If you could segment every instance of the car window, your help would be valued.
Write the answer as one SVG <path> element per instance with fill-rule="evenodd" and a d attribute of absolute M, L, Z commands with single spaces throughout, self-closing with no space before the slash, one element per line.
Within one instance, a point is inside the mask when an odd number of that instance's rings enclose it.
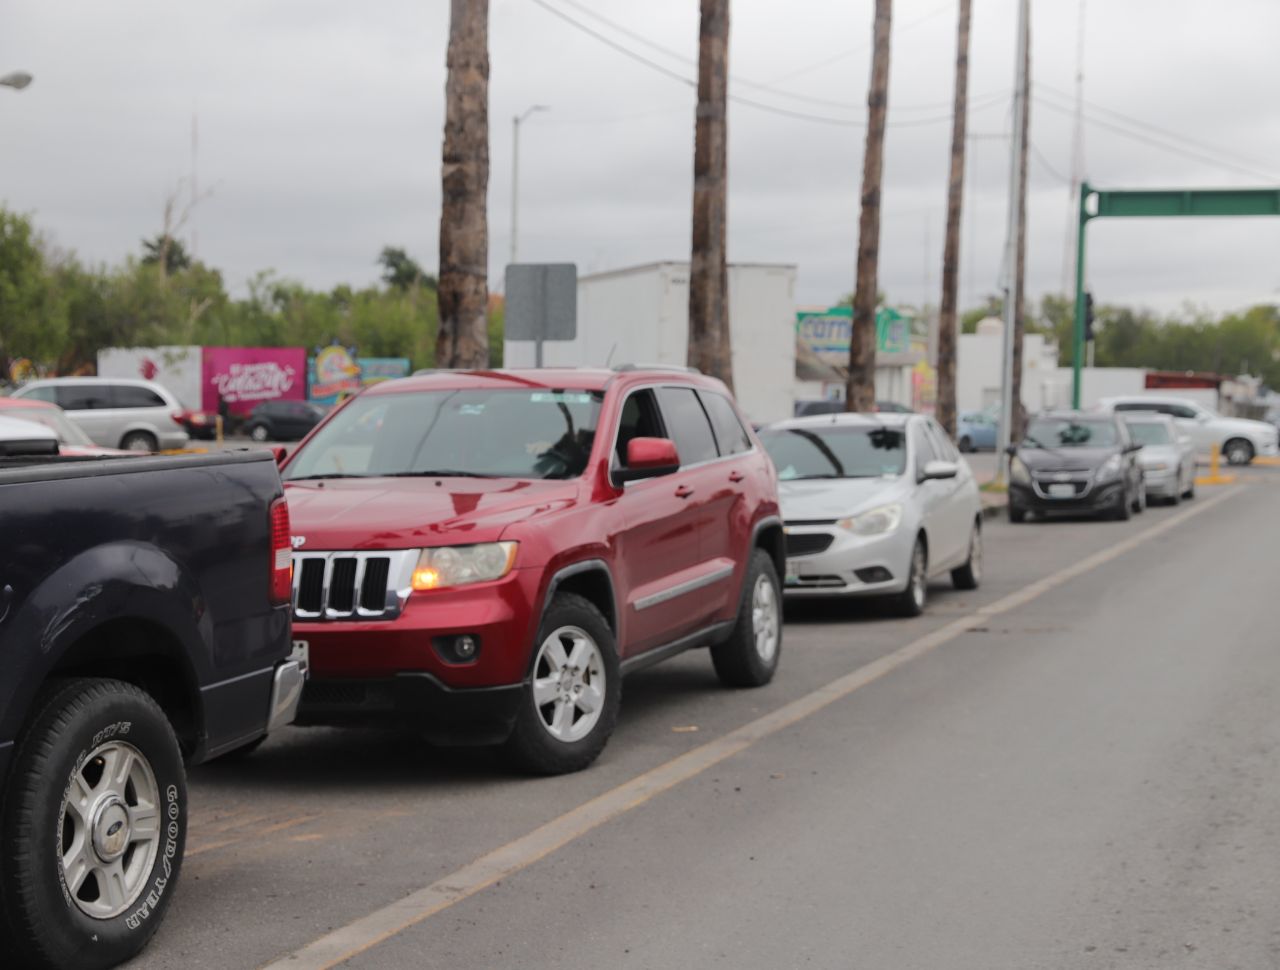
<path fill-rule="evenodd" d="M 287 478 L 421 476 L 538 479 L 565 479 L 579 476 L 585 470 L 594 440 L 603 394 L 591 390 L 505 389 L 439 390 L 363 396 L 348 405 L 299 451 L 287 470 Z"/>
<path fill-rule="evenodd" d="M 1170 405 L 1164 413 L 1168 413 L 1176 418 L 1187 419 L 1196 419 L 1198 415 L 1196 410 L 1190 407 L 1183 405 Z"/>
<path fill-rule="evenodd" d="M 83 410 L 106 409 L 112 406 L 109 395 L 109 386 L 94 384 L 60 384 L 55 387 L 56 395 L 55 402 L 65 410 Z"/>
<path fill-rule="evenodd" d="M 1114 420 L 1067 417 L 1033 419 L 1026 432 L 1023 441 L 1024 446 L 1056 449 L 1078 447 L 1086 448 L 1113 447 L 1121 440 L 1122 433 Z"/>
<path fill-rule="evenodd" d="M 149 388 L 132 385 L 111 385 L 109 396 L 112 407 L 121 408 L 144 408 L 165 407 L 166 403 L 162 397 Z"/>
<path fill-rule="evenodd" d="M 751 440 L 738 417 L 730 401 L 722 395 L 712 392 L 699 391 L 698 394 L 711 421 L 720 455 L 740 454 L 751 450 L 752 446 Z"/>
<path fill-rule="evenodd" d="M 665 433 L 654 396 L 652 391 L 646 389 L 632 392 L 626 399 L 623 405 L 616 442 L 615 455 L 618 465 L 625 464 L 627 447 L 631 440 L 638 437 L 665 437 Z"/>
<path fill-rule="evenodd" d="M 910 430 L 911 440 L 915 454 L 916 470 L 922 470 L 929 461 L 937 460 L 938 456 L 931 441 L 926 433 L 922 424 L 913 424 Z"/>
<path fill-rule="evenodd" d="M 935 452 L 941 459 L 954 462 L 959 460 L 959 454 L 945 431 L 931 418 L 926 420 L 925 425 Z"/>
<path fill-rule="evenodd" d="M 781 480 L 837 478 L 872 478 L 901 475 L 905 468 L 906 456 L 905 439 L 902 430 L 872 425 L 824 425 L 771 429 L 760 432 L 760 438 L 776 469 Z"/>
<path fill-rule="evenodd" d="M 660 387 L 656 392 L 664 423 L 676 444 L 681 465 L 686 466 L 717 458 L 718 452 L 709 420 L 693 389 L 685 387 Z"/>
<path fill-rule="evenodd" d="M 56 403 L 56 388 L 53 386 L 45 385 L 24 390 L 14 396 L 53 403 Z"/>
<path fill-rule="evenodd" d="M 1134 422 L 1128 424 L 1128 429 L 1135 442 L 1142 445 L 1151 445 L 1168 444 L 1172 440 L 1168 426 L 1162 423 L 1150 422 Z"/>

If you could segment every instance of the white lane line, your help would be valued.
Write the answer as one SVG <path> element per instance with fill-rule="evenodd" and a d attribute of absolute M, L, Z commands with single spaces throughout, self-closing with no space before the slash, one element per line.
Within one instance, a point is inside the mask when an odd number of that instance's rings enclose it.
<path fill-rule="evenodd" d="M 806 718 L 967 632 L 977 621 L 1008 612 L 1164 534 L 1237 493 L 1233 488 L 1174 515 L 1165 521 L 980 608 L 769 713 L 618 786 L 502 846 L 437 881 L 330 933 L 263 967 L 267 970 L 328 970 L 541 860 L 551 853 L 771 735 Z"/>

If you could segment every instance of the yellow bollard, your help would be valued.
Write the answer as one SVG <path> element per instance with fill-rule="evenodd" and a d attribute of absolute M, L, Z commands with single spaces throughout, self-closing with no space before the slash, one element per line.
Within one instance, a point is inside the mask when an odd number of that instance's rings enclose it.
<path fill-rule="evenodd" d="M 224 426 L 223 419 L 221 414 L 215 416 L 216 440 L 216 444 L 221 447 L 223 443 Z"/>
<path fill-rule="evenodd" d="M 1199 476 L 1195 479 L 1196 485 L 1221 485 L 1235 483 L 1236 475 L 1224 475 L 1220 474 L 1221 443 L 1215 443 L 1211 450 L 1210 459 L 1210 468 L 1208 476 Z"/>

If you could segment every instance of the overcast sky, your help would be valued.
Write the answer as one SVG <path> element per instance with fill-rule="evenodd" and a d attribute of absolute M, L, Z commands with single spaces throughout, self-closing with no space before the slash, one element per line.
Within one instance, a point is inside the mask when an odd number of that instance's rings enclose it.
<path fill-rule="evenodd" d="M 163 0 L 0 0 L 0 73 L 25 68 L 37 79 L 22 93 L 0 87 L 0 202 L 32 214 L 53 242 L 91 262 L 118 263 L 161 228 L 164 199 L 192 172 L 191 118 L 199 116 L 198 183 L 210 191 L 184 232 L 237 293 L 264 268 L 317 287 L 373 282 L 382 245 L 403 245 L 430 270 L 436 266 L 448 0 L 228 0 L 192 4 Z M 497 289 L 510 246 L 511 117 L 534 103 L 551 106 L 524 125 L 521 143 L 521 259 L 575 262 L 582 273 L 689 256 L 694 88 L 624 55 L 530 0 L 491 0 L 490 269 Z M 743 103 L 730 104 L 729 254 L 732 261 L 795 263 L 801 303 L 826 304 L 852 289 L 873 0 L 733 0 L 730 65 L 735 96 L 829 121 L 786 116 Z M 1090 106 L 1084 133 L 1085 175 L 1099 187 L 1280 185 L 1280 2 L 1273 0 L 1090 0 L 1085 13 L 1085 97 Z M 957 0 L 898 0 L 895 4 L 879 286 L 894 303 L 938 302 Z M 1099 221 L 1090 225 L 1089 279 L 1099 301 L 1174 310 L 1187 300 L 1221 310 L 1280 299 L 1280 219 Z M 998 287 L 1005 226 L 1016 7 L 1014 0 L 973 0 L 970 141 L 961 274 L 961 305 L 971 306 Z M 1034 0 L 1029 241 L 1029 292 L 1035 296 L 1064 286 L 1078 0 Z M 541 0 L 684 79 L 693 77 L 698 25 L 696 0 Z"/>

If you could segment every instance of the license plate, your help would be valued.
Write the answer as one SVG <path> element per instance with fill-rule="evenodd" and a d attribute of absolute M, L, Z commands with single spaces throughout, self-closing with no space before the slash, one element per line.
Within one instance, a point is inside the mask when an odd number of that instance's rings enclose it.
<path fill-rule="evenodd" d="M 309 642 L 305 640 L 293 640 L 290 660 L 298 662 L 305 677 L 309 677 Z"/>
<path fill-rule="evenodd" d="M 785 566 L 785 584 L 789 585 L 793 585 L 799 582 L 799 563 L 795 560 L 787 559 Z"/>
<path fill-rule="evenodd" d="M 1064 484 L 1055 484 L 1048 485 L 1048 496 L 1055 498 L 1071 498 L 1075 496 L 1075 489 L 1073 485 L 1068 483 Z"/>

